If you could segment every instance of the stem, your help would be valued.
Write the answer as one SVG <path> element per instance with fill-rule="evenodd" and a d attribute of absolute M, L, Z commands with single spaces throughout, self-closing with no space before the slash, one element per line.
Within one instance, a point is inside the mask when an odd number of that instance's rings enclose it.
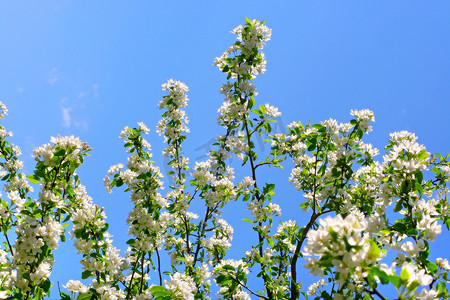
<path fill-rule="evenodd" d="M 10 251 L 12 256 L 14 256 L 13 248 L 12 247 L 8 237 L 7 233 L 5 229 L 5 224 L 3 223 L 3 219 L 1 219 L 1 223 L 5 238 L 6 238 L 9 248 Z"/>
<path fill-rule="evenodd" d="M 372 295 L 376 295 L 377 296 L 381 299 L 383 300 L 387 300 L 387 298 L 383 297 L 380 293 L 380 292 L 375 289 L 371 291 L 372 290 L 369 290 L 365 289 L 365 291 Z"/>
<path fill-rule="evenodd" d="M 296 287 L 297 277 L 296 266 L 299 254 L 303 243 L 305 239 L 308 232 L 311 228 L 315 222 L 315 220 L 323 213 L 313 213 L 310 220 L 304 229 L 301 237 L 297 244 L 291 263 L 291 274 L 292 278 L 291 285 L 291 300 L 297 299 L 298 295 L 297 285 Z"/>
<path fill-rule="evenodd" d="M 201 229 L 200 230 L 200 225 L 199 227 L 197 236 L 199 237 L 204 235 L 207 224 L 207 220 L 209 219 L 210 209 L 208 206 L 206 211 L 204 220 L 203 221 Z M 200 244 L 200 240 L 197 244 L 197 247 L 194 256 L 193 266 L 195 267 L 198 257 L 199 252 L 201 247 Z M 200 233 L 201 231 L 201 235 Z"/>
<path fill-rule="evenodd" d="M 183 222 L 184 222 L 186 233 L 186 237 L 185 241 L 186 241 L 187 252 L 189 255 L 191 251 L 190 250 L 190 245 L 189 238 L 190 234 L 189 233 L 189 229 L 188 222 L 186 218 L 184 218 Z"/>
<path fill-rule="evenodd" d="M 140 293 L 144 292 L 143 291 L 144 277 L 144 266 L 145 252 L 144 252 L 141 259 L 141 276 Z"/>
<path fill-rule="evenodd" d="M 252 294 L 258 297 L 260 298 L 258 299 L 268 299 L 266 300 L 272 299 L 272 296 L 266 297 L 256 293 L 250 289 L 250 288 L 243 284 L 233 276 L 230 276 L 231 278 L 241 286 L 246 289 Z"/>
<path fill-rule="evenodd" d="M 247 156 L 249 157 L 252 173 L 252 179 L 255 181 L 254 186 L 255 190 L 257 188 L 256 169 L 251 152 L 251 135 L 248 128 L 248 124 L 244 118 L 245 130 L 246 130 L 247 142 L 249 148 Z M 264 284 L 266 288 L 267 296 L 268 294 L 269 299 L 272 299 L 272 291 L 266 286 L 267 282 L 267 277 L 265 273 L 265 267 L 261 264 L 260 264 L 263 272 L 263 276 Z M 260 256 L 262 257 L 264 256 L 263 249 L 264 238 L 258 230 L 259 252 Z M 256 197 L 259 202 L 261 198 L 260 193 L 256 193 Z M 262 227 L 262 223 L 260 220 L 259 225 L 260 229 Z"/>
<path fill-rule="evenodd" d="M 291 262 L 291 274 L 292 278 L 291 285 L 291 299 L 297 299 L 298 295 L 298 290 L 296 285 L 297 277 L 296 266 L 300 250 L 305 239 L 307 234 L 315 222 L 315 221 L 322 213 L 316 213 L 316 185 L 318 156 L 316 152 L 315 156 L 314 175 L 312 190 L 313 190 L 313 213 L 310 220 L 304 229 L 301 238 L 298 242 Z"/>
<path fill-rule="evenodd" d="M 162 281 L 161 266 L 160 255 L 157 247 L 156 249 L 158 264 L 158 272 L 160 284 L 161 287 L 162 285 Z"/>
<path fill-rule="evenodd" d="M 132 269 L 132 273 L 129 284 L 127 293 L 126 298 L 126 299 L 130 299 L 131 290 L 132 286 L 132 283 L 134 278 L 135 270 L 138 262 L 137 258 L 135 262 L 135 263 Z"/>
<path fill-rule="evenodd" d="M 271 162 L 262 162 L 258 163 L 255 167 L 255 169 L 263 165 L 271 164 Z"/>

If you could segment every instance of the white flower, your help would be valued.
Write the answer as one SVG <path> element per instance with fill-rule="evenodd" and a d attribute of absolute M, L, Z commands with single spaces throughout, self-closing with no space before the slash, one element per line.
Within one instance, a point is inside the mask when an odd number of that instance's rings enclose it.
<path fill-rule="evenodd" d="M 194 294 L 196 290 L 195 284 L 192 279 L 184 274 L 176 272 L 175 274 L 170 276 L 170 281 L 164 280 L 164 284 L 166 288 L 172 290 L 178 295 L 182 297 L 182 299 L 189 300 L 193 300 L 194 298 Z"/>
<path fill-rule="evenodd" d="M 318 288 L 325 285 L 326 284 L 324 279 L 320 279 L 319 281 L 310 285 L 308 289 L 307 294 L 311 296 L 315 294 L 316 293 Z"/>
<path fill-rule="evenodd" d="M 448 260 L 446 259 L 438 258 L 437 257 L 436 262 L 437 265 L 445 270 L 450 271 L 450 265 Z"/>
<path fill-rule="evenodd" d="M 5 117 L 8 113 L 8 110 L 5 104 L 1 102 L 0 103 L 0 119 Z"/>
<path fill-rule="evenodd" d="M 425 273 L 425 270 L 421 269 L 417 269 L 419 268 L 417 266 L 413 264 L 408 262 L 404 262 L 402 265 L 402 270 L 406 270 L 407 271 L 409 275 L 408 284 L 411 283 L 416 280 L 418 281 L 419 285 L 423 286 L 427 286 L 428 285 L 432 282 L 433 278 L 433 277 Z"/>
<path fill-rule="evenodd" d="M 139 128 L 141 130 L 146 134 L 150 131 L 146 125 L 144 125 L 146 124 L 142 122 L 138 122 Z"/>
<path fill-rule="evenodd" d="M 79 281 L 75 280 L 69 280 L 66 285 L 63 285 L 63 287 L 72 292 L 79 293 L 86 293 L 89 291 L 89 287 L 88 287 L 84 285 Z"/>
<path fill-rule="evenodd" d="M 277 117 L 281 116 L 281 112 L 279 112 L 277 107 L 269 105 L 267 102 L 265 105 L 265 107 L 267 115 L 268 115 L 272 117 Z"/>

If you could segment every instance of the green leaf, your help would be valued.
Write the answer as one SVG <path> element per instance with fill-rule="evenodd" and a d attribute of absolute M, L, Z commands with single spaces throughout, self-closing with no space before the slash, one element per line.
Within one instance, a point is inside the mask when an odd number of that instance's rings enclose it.
<path fill-rule="evenodd" d="M 159 297 L 168 296 L 172 293 L 165 288 L 166 287 L 160 286 L 152 286 L 154 287 L 150 288 L 150 292 L 154 295 L 152 296 Z"/>
<path fill-rule="evenodd" d="M 266 107 L 265 106 L 261 104 L 259 107 L 261 112 L 265 114 L 267 111 L 266 112 Z"/>
<path fill-rule="evenodd" d="M 263 190 L 263 192 L 270 195 L 274 195 L 275 193 L 273 191 L 275 188 L 275 184 L 266 184 L 266 185 Z"/>
<path fill-rule="evenodd" d="M 252 223 L 251 219 L 248 217 L 244 219 L 241 220 L 247 222 Z"/>
<path fill-rule="evenodd" d="M 414 280 L 411 284 L 408 285 L 408 291 L 411 292 L 415 291 L 416 289 L 419 285 L 419 284 L 418 280 Z"/>
<path fill-rule="evenodd" d="M 222 268 L 226 270 L 234 271 L 236 269 L 232 266 L 227 264 L 226 266 L 225 264 Z"/>
<path fill-rule="evenodd" d="M 385 285 L 388 284 L 389 280 L 389 276 L 383 271 L 377 267 L 373 267 L 371 270 L 375 276 L 376 275 L 379 278 L 381 283 Z"/>
<path fill-rule="evenodd" d="M 87 271 L 83 271 L 82 274 L 82 279 L 86 279 L 90 277 L 92 273 L 91 271 L 85 270 Z"/>
<path fill-rule="evenodd" d="M 438 270 L 438 268 L 436 264 L 432 262 L 428 262 L 427 265 L 426 264 L 428 270 L 433 274 Z"/>
<path fill-rule="evenodd" d="M 252 109 L 255 103 L 255 100 L 253 96 L 250 96 L 248 101 L 247 106 L 248 109 Z"/>
<path fill-rule="evenodd" d="M 28 180 L 32 183 L 38 183 L 42 180 L 40 178 L 33 174 L 34 175 L 28 175 L 26 176 Z"/>
<path fill-rule="evenodd" d="M 415 178 L 416 183 L 421 184 L 423 180 L 423 172 L 419 170 L 420 171 L 416 171 L 415 174 L 414 172 Z"/>
<path fill-rule="evenodd" d="M 65 149 L 61 149 L 57 151 L 53 154 L 56 156 L 64 156 L 65 154 Z"/>
<path fill-rule="evenodd" d="M 69 295 L 67 293 L 63 292 L 60 293 L 61 300 L 69 300 L 71 299 Z"/>
<path fill-rule="evenodd" d="M 426 150 L 424 149 L 422 149 L 419 154 L 418 159 L 420 160 L 424 160 L 427 156 L 428 155 Z"/>
<path fill-rule="evenodd" d="M 371 240 L 370 241 L 370 248 L 368 253 L 367 256 L 369 259 L 373 260 L 379 257 L 381 253 L 381 252 L 380 248 L 377 245 L 375 241 Z"/>
<path fill-rule="evenodd" d="M 48 279 L 44 281 L 41 285 L 45 292 L 48 292 L 50 288 L 51 284 L 51 281 Z"/>
<path fill-rule="evenodd" d="M 389 278 L 389 280 L 395 287 L 400 288 L 401 284 L 400 283 L 400 277 L 399 277 L 396 275 L 391 275 L 387 278 Z"/>
<path fill-rule="evenodd" d="M 316 129 L 320 132 L 324 132 L 326 131 L 326 127 L 320 124 L 314 124 L 312 127 Z"/>
<path fill-rule="evenodd" d="M 403 281 L 408 281 L 408 280 L 410 277 L 410 275 L 407 269 L 405 268 L 403 268 L 400 274 L 400 279 Z"/>

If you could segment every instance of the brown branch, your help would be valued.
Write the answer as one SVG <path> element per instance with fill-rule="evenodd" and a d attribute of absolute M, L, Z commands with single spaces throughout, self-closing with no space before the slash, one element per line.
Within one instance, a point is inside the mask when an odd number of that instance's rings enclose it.
<path fill-rule="evenodd" d="M 315 222 L 316 220 L 323 212 L 321 213 L 313 213 L 310 220 L 304 229 L 301 237 L 297 244 L 291 263 L 291 275 L 292 279 L 291 284 L 291 300 L 294 300 L 298 298 L 298 290 L 296 285 L 297 279 L 296 265 L 301 248 L 304 241 L 308 232 L 311 228 Z"/>

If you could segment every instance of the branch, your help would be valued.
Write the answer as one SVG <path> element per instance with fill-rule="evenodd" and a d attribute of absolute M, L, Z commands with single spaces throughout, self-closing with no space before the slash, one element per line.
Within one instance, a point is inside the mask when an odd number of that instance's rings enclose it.
<path fill-rule="evenodd" d="M 301 237 L 297 244 L 294 254 L 292 258 L 291 267 L 291 275 L 292 279 L 291 284 L 291 300 L 294 300 L 298 298 L 298 291 L 296 285 L 297 279 L 296 266 L 299 254 L 303 243 L 305 239 L 308 232 L 311 228 L 315 222 L 316 219 L 321 215 L 325 213 L 326 212 L 321 212 L 323 213 L 313 213 L 310 220 L 304 229 Z"/>
<path fill-rule="evenodd" d="M 161 287 L 162 285 L 162 281 L 161 266 L 160 255 L 157 247 L 155 248 L 156 250 L 158 262 L 158 272 L 160 284 Z"/>
<path fill-rule="evenodd" d="M 250 288 L 243 284 L 233 276 L 229 276 L 242 287 L 248 290 L 250 293 L 263 299 L 267 299 L 268 300 L 272 299 L 271 295 L 270 298 L 264 296 L 256 293 L 250 289 Z"/>
<path fill-rule="evenodd" d="M 377 296 L 381 299 L 383 300 L 387 300 L 388 299 L 384 297 L 379 293 L 381 292 L 379 292 L 375 289 L 371 291 L 372 290 L 365 289 L 365 291 L 372 295 L 376 295 Z"/>
<path fill-rule="evenodd" d="M 144 265 L 145 253 L 144 251 L 141 259 L 141 276 L 140 293 L 144 292 L 143 291 L 144 279 Z"/>
<path fill-rule="evenodd" d="M 4 226 L 6 225 L 3 223 L 3 219 L 1 219 L 1 223 L 5 238 L 6 238 L 9 248 L 10 251 L 12 256 L 14 256 L 13 248 L 12 247 L 10 242 L 6 231 Z"/>
<path fill-rule="evenodd" d="M 260 166 L 264 165 L 271 164 L 271 162 L 262 162 L 258 163 L 255 167 L 255 169 L 259 167 Z"/>

